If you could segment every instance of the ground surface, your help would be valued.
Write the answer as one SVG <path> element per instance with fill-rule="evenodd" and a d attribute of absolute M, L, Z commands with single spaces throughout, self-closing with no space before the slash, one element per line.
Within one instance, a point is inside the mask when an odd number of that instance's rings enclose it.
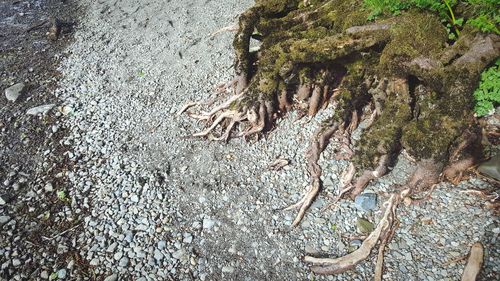
<path fill-rule="evenodd" d="M 305 118 L 296 122 L 293 113 L 281 121 L 278 128 L 256 144 L 235 140 L 226 145 L 186 137 L 203 126 L 175 112 L 187 101 L 202 101 L 215 96 L 214 86 L 232 78 L 232 33 L 223 33 L 210 39 L 211 33 L 236 22 L 237 15 L 251 5 L 252 1 L 225 0 L 145 1 L 122 0 L 118 1 L 80 1 L 86 11 L 74 35 L 74 41 L 65 51 L 57 90 L 46 92 L 43 96 L 54 100 L 58 106 L 43 117 L 33 118 L 1 132 L 4 142 L 12 142 L 7 136 L 30 126 L 41 128 L 50 143 L 62 143 L 60 149 L 53 148 L 46 154 L 32 143 L 25 147 L 3 145 L 0 173 L 2 184 L 0 195 L 10 197 L 0 208 L 0 215 L 10 218 L 2 227 L 0 247 L 2 268 L 0 276 L 5 280 L 42 278 L 65 269 L 66 279 L 86 278 L 99 280 L 116 274 L 123 280 L 349 280 L 370 280 L 373 273 L 373 257 L 352 271 L 333 277 L 313 277 L 301 259 L 305 252 L 334 256 L 348 253 L 356 244 L 356 221 L 359 216 L 377 223 L 385 196 L 380 190 L 389 190 L 392 184 L 401 183 L 414 167 L 402 157 L 391 174 L 372 183 L 367 191 L 378 191 L 378 206 L 374 212 L 364 213 L 356 209 L 352 201 L 342 201 L 336 208 L 320 211 L 339 187 L 338 180 L 347 162 L 333 160 L 333 146 L 327 149 L 319 162 L 324 168 L 325 189 L 297 229 L 289 228 L 295 213 L 280 210 L 299 199 L 308 180 L 303 162 L 309 138 L 324 117 L 321 113 L 311 120 Z M 386 253 L 386 280 L 459 280 L 465 261 L 448 262 L 466 254 L 474 242 L 481 241 L 488 250 L 482 280 L 498 280 L 500 271 L 499 220 L 483 206 L 482 199 L 460 192 L 469 188 L 487 188 L 487 184 L 478 179 L 472 179 L 455 186 L 441 184 L 429 200 L 420 205 L 399 208 L 400 226 Z M 25 109 L 30 107 L 29 100 L 20 100 L 14 106 L 1 96 L 2 124 L 13 124 L 11 115 L 25 118 Z M 2 89 L 25 78 L 6 66 L 2 74 Z M 278 157 L 290 159 L 292 164 L 278 172 L 268 171 L 267 166 Z M 49 228 L 51 233 L 38 234 L 32 227 L 44 228 L 43 220 L 54 221 L 60 228 Z M 31 201 L 36 214 L 28 224 L 21 208 Z M 15 159 L 28 159 L 41 168 L 23 172 L 18 166 L 27 167 Z M 44 175 L 44 168 L 58 163 L 65 163 L 55 174 Z M 47 211 L 37 205 L 63 205 L 47 218 Z M 65 134 L 50 135 L 54 125 Z M 62 190 L 66 191 L 64 197 L 55 195 Z M 44 119 L 50 126 L 39 126 Z M 14 157 L 21 150 L 26 156 Z M 41 245 L 53 245 L 47 250 Z M 33 182 L 22 178 L 38 179 Z"/>

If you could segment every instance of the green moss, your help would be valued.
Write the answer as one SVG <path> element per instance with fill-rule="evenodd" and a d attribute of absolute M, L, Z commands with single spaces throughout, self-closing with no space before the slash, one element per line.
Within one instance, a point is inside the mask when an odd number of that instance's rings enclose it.
<path fill-rule="evenodd" d="M 405 124 L 412 118 L 411 99 L 408 86 L 400 80 L 399 82 L 389 83 L 389 87 L 386 92 L 386 96 L 383 103 L 383 109 L 381 114 L 371 127 L 364 133 L 358 145 L 354 162 L 360 170 L 372 170 L 376 168 L 380 157 L 384 155 L 389 155 L 393 153 L 398 149 L 400 145 L 399 141 L 402 134 L 402 130 Z M 374 95 L 374 99 L 381 98 Z"/>
<path fill-rule="evenodd" d="M 395 25 L 391 31 L 391 38 L 390 42 L 383 50 L 380 63 L 381 71 L 391 75 L 402 73 L 404 65 L 417 57 L 421 56 L 431 58 L 437 58 L 445 46 L 447 39 L 447 34 L 445 29 L 440 23 L 439 19 L 433 15 L 416 11 L 405 14 L 399 17 L 394 21 Z"/>

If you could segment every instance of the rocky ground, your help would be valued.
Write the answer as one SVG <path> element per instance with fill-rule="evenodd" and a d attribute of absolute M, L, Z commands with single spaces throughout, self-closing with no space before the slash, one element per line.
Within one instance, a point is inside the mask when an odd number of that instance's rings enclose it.
<path fill-rule="evenodd" d="M 348 163 L 333 159 L 333 145 L 322 155 L 325 188 L 298 228 L 290 229 L 295 212 L 281 210 L 298 200 L 308 180 L 303 156 L 310 137 L 326 114 L 296 121 L 294 112 L 279 122 L 278 128 L 258 142 L 233 141 L 225 144 L 187 137 L 203 125 L 175 113 L 188 101 L 202 101 L 215 97 L 215 85 L 231 80 L 233 55 L 231 44 L 233 34 L 226 32 L 211 36 L 215 31 L 235 23 L 238 15 L 254 2 L 232 0 L 140 1 L 134 0 L 98 1 L 83 0 L 78 11 L 82 14 L 72 42 L 63 53 L 48 42 L 42 28 L 38 39 L 52 52 L 45 60 L 60 65 L 61 76 L 47 70 L 31 71 L 47 75 L 37 79 L 18 73 L 30 73 L 28 61 L 16 71 L 11 64 L 3 65 L 1 90 L 22 81 L 40 81 L 51 78 L 54 82 L 39 92 L 29 88 L 19 100 L 12 102 L 1 96 L 1 153 L 0 226 L 1 279 L 10 280 L 43 279 L 135 280 L 369 280 L 373 277 L 374 255 L 351 271 L 335 276 L 313 276 L 301 259 L 305 253 L 334 256 L 345 254 L 360 245 L 359 236 L 379 220 L 386 191 L 403 182 L 414 166 L 402 156 L 391 173 L 371 184 L 362 201 L 342 201 L 333 208 L 323 210 L 336 192 L 340 175 Z M 499 220 L 484 204 L 484 200 L 462 191 L 492 187 L 480 178 L 472 178 L 456 186 L 440 184 L 429 200 L 418 205 L 402 206 L 398 209 L 401 224 L 387 250 L 385 280 L 459 280 L 465 264 L 464 256 L 474 242 L 481 241 L 487 250 L 481 280 L 497 280 L 500 272 Z M 25 114 L 27 109 L 44 104 L 56 104 L 49 112 L 33 116 Z M 267 166 L 280 156 L 292 162 L 281 171 L 270 171 Z M 29 28 L 17 12 L 13 10 L 12 30 Z M 2 49 L 2 56 L 21 51 L 13 44 Z M 25 2 L 7 1 L 1 9 L 10 8 Z M 1 33 L 13 37 L 14 31 L 7 29 Z M 54 44 L 64 46 L 64 39 Z"/>

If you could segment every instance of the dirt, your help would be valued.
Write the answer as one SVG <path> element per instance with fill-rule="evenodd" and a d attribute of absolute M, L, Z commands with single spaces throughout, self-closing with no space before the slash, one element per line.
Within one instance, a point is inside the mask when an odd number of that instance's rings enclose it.
<path fill-rule="evenodd" d="M 0 279 L 5 280 L 23 279 L 27 280 L 39 275 L 44 268 L 56 268 L 62 264 L 66 265 L 66 257 L 71 256 L 78 260 L 76 252 L 70 248 L 66 251 L 58 253 L 57 246 L 71 240 L 73 233 L 69 231 L 55 239 L 50 238 L 78 224 L 78 216 L 71 222 L 61 223 L 58 213 L 67 209 L 70 203 L 57 197 L 57 191 L 64 191 L 68 181 L 58 173 L 72 168 L 64 153 L 70 148 L 61 142 L 67 130 L 56 125 L 59 113 L 34 116 L 26 114 L 27 110 L 40 105 L 61 103 L 54 93 L 61 75 L 58 70 L 59 63 L 68 54 L 64 53 L 65 47 L 72 42 L 72 33 L 83 11 L 74 1 L 38 0 L 36 1 L 1 1 L 0 6 L 0 78 L 0 176 L 1 182 L 0 195 L 7 202 L 2 208 L 2 214 L 14 219 L 4 226 L 0 238 L 0 247 L 11 250 L 11 259 L 5 254 L 0 258 L 0 263 L 4 264 L 14 257 L 32 256 L 22 267 L 22 272 L 8 267 L 0 270 Z M 7 100 L 4 94 L 6 88 L 22 81 L 26 86 L 20 97 L 14 102 Z M 51 26 L 51 17 L 59 20 L 61 29 L 56 40 L 50 40 L 48 36 Z M 47 183 L 51 183 L 56 191 L 45 194 L 43 186 Z M 29 192 L 34 192 L 35 196 L 29 196 Z M 53 113 L 58 109 L 54 108 Z"/>

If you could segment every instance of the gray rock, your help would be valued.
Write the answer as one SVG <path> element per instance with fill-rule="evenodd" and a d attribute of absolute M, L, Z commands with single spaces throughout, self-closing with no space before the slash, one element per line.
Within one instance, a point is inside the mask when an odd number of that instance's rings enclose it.
<path fill-rule="evenodd" d="M 114 252 L 117 246 L 117 245 L 116 241 L 115 243 L 113 243 L 108 247 L 106 251 L 110 253 Z"/>
<path fill-rule="evenodd" d="M 8 101 L 14 102 L 20 97 L 23 92 L 25 88 L 25 84 L 21 82 L 22 83 L 18 83 L 10 87 L 5 90 L 5 95 Z"/>
<path fill-rule="evenodd" d="M 49 275 L 47 271 L 45 270 L 41 272 L 40 277 L 43 279 L 48 279 L 49 277 Z"/>
<path fill-rule="evenodd" d="M 180 259 L 185 255 L 185 251 L 184 249 L 181 249 L 176 251 L 171 255 L 176 259 Z"/>
<path fill-rule="evenodd" d="M 159 241 L 158 244 L 157 248 L 161 250 L 163 250 L 166 246 L 166 241 L 162 240 L 163 241 Z"/>
<path fill-rule="evenodd" d="M 135 203 L 139 202 L 139 199 L 137 195 L 136 194 L 132 194 L 130 197 L 130 200 Z"/>
<path fill-rule="evenodd" d="M 488 176 L 499 181 L 500 181 L 500 154 L 498 154 L 494 156 L 489 160 L 483 163 L 478 167 L 478 171 L 483 174 Z"/>
<path fill-rule="evenodd" d="M 208 218 L 205 218 L 203 221 L 203 228 L 208 229 L 212 228 L 215 224 L 215 221 Z"/>
<path fill-rule="evenodd" d="M 53 185 L 51 183 L 47 183 L 44 187 L 44 190 L 48 192 L 52 192 L 53 190 Z"/>
<path fill-rule="evenodd" d="M 14 259 L 12 260 L 12 264 L 15 268 L 16 267 L 21 265 L 21 261 L 18 259 Z"/>
<path fill-rule="evenodd" d="M 121 251 L 119 251 L 117 252 L 113 255 L 114 260 L 115 259 L 116 260 L 120 260 L 122 258 L 123 254 Z"/>
<path fill-rule="evenodd" d="M 154 254 L 154 258 L 159 261 L 161 261 L 164 257 L 164 255 L 157 249 L 155 249 Z"/>
<path fill-rule="evenodd" d="M 231 266 L 225 266 L 222 268 L 222 272 L 225 273 L 232 273 L 234 272 L 234 268 Z"/>
<path fill-rule="evenodd" d="M 0 216 L 0 226 L 4 225 L 6 223 L 10 220 L 10 217 L 8 216 Z"/>
<path fill-rule="evenodd" d="M 30 115 L 34 115 L 45 114 L 49 111 L 54 107 L 55 107 L 55 104 L 46 104 L 48 105 L 43 105 L 32 108 L 27 110 L 26 114 Z"/>
<path fill-rule="evenodd" d="M 64 269 L 59 269 L 61 270 L 57 271 L 57 275 L 58 279 L 65 279 L 67 275 L 67 273 L 66 269 L 62 268 Z"/>
<path fill-rule="evenodd" d="M 0 196 L 0 206 L 2 206 L 6 204 L 6 201 L 2 198 L 4 197 Z"/>
<path fill-rule="evenodd" d="M 103 280 L 106 281 L 116 281 L 118 280 L 118 276 L 117 274 L 113 274 L 108 276 Z"/>
<path fill-rule="evenodd" d="M 364 193 L 357 196 L 356 196 L 355 200 L 355 204 L 356 208 L 365 212 L 367 212 L 376 209 L 377 205 L 377 195 L 374 193 Z"/>
<path fill-rule="evenodd" d="M 183 241 L 183 243 L 190 244 L 192 242 L 193 238 L 193 237 L 190 233 L 186 233 L 184 236 Z"/>
<path fill-rule="evenodd" d="M 122 257 L 124 258 L 121 258 L 119 262 L 119 266 L 124 267 L 126 267 L 128 265 L 129 261 L 130 260 L 126 257 Z"/>

